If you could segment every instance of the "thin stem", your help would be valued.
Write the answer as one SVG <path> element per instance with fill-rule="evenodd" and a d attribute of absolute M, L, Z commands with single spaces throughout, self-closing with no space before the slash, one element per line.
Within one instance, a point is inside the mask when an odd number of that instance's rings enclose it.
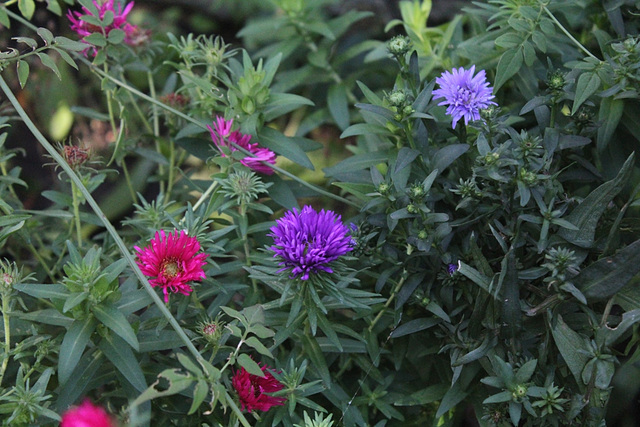
<path fill-rule="evenodd" d="M 133 202 L 133 203 L 137 203 L 137 198 L 135 193 L 128 168 L 124 159 L 123 158 L 121 167 L 122 165 L 123 172 L 128 189 Z"/>
<path fill-rule="evenodd" d="M 80 216 L 79 207 L 80 201 L 79 203 L 79 198 L 80 194 L 74 182 L 72 180 L 71 184 L 72 190 L 72 200 L 74 220 L 75 224 L 77 241 L 78 247 L 82 247 L 82 237 Z"/>
<path fill-rule="evenodd" d="M 166 193 L 170 195 L 172 190 L 173 185 L 175 178 L 175 169 L 176 155 L 175 144 L 172 138 L 169 141 L 169 164 L 168 169 L 167 188 Z"/>
<path fill-rule="evenodd" d="M 0 368 L 0 384 L 1 386 L 6 369 L 8 365 L 9 355 L 11 345 L 10 338 L 11 335 L 10 330 L 10 297 L 7 295 L 2 295 L 2 312 L 4 327 L 4 334 L 5 338 L 4 343 L 4 352 L 3 357 L 2 364 Z"/>
<path fill-rule="evenodd" d="M 587 49 L 576 39 L 571 35 L 568 31 L 556 18 L 548 9 L 546 6 L 542 6 L 545 12 L 552 20 L 556 25 L 576 46 L 590 57 L 599 61 L 601 60 L 594 55 Z"/>
<path fill-rule="evenodd" d="M 54 284 L 56 280 L 53 273 L 49 268 L 47 264 L 39 252 L 34 246 L 31 242 L 27 243 L 27 247 L 32 254 L 38 261 L 45 271 L 50 279 L 51 279 Z"/>
<path fill-rule="evenodd" d="M 207 189 L 200 197 L 197 202 L 193 205 L 193 210 L 196 211 L 200 206 L 210 195 L 217 187 L 218 186 L 218 182 L 217 181 L 213 181 L 209 187 Z"/>
<path fill-rule="evenodd" d="M 377 323 L 393 301 L 403 285 L 406 277 L 403 275 L 393 290 L 390 296 L 383 307 L 378 313 L 371 324 L 368 329 L 370 333 Z"/>
<path fill-rule="evenodd" d="M 159 137 L 159 120 L 157 106 L 155 103 L 152 103 L 152 114 L 153 128 L 152 132 L 154 136 L 154 141 L 157 153 L 161 154 L 161 147 Z M 149 88 L 151 98 L 156 99 L 155 85 L 154 82 L 153 77 L 150 71 L 147 72 L 147 77 Z M 160 193 L 165 193 L 165 184 L 162 179 L 164 176 L 164 165 L 160 164 L 158 166 L 158 173 L 161 178 L 159 181 Z M 124 76 L 120 77 L 124 80 Z M 130 95 L 131 93 L 129 90 L 128 92 Z"/>

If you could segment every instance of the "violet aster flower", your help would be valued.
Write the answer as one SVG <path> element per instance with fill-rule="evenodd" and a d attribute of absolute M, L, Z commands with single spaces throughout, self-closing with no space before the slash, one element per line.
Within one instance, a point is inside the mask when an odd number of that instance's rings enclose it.
<path fill-rule="evenodd" d="M 264 376 L 262 377 L 248 373 L 244 368 L 236 371 L 232 379 L 232 384 L 238 395 L 242 409 L 250 412 L 254 410 L 267 411 L 274 406 L 282 406 L 286 400 L 284 397 L 277 397 L 271 396 L 265 393 L 273 393 L 282 390 L 283 386 L 268 370 L 267 366 L 261 366 Z"/>
<path fill-rule="evenodd" d="M 480 119 L 479 111 L 491 105 L 498 105 L 491 100 L 495 97 L 492 93 L 492 89 L 486 79 L 485 71 L 481 70 L 474 76 L 475 68 L 474 64 L 468 71 L 463 68 L 453 69 L 451 72 L 447 71 L 443 72 L 441 76 L 435 79 L 440 88 L 433 91 L 434 99 L 445 98 L 437 105 L 448 105 L 446 113 L 453 117 L 452 125 L 453 129 L 460 118 L 464 118 L 465 125 L 471 121 Z"/>
<path fill-rule="evenodd" d="M 456 263 L 449 263 L 447 266 L 447 271 L 449 275 L 452 275 L 458 271 L 458 264 Z"/>
<path fill-rule="evenodd" d="M 60 427 L 115 427 L 115 422 L 102 407 L 95 405 L 89 400 L 85 399 L 83 403 L 79 406 L 70 408 L 62 416 Z"/>
<path fill-rule="evenodd" d="M 153 278 L 148 281 L 154 287 L 161 287 L 163 291 L 165 304 L 169 301 L 169 291 L 189 295 L 192 289 L 188 282 L 205 279 L 205 274 L 202 267 L 206 264 L 206 253 L 200 253 L 200 244 L 196 238 L 189 236 L 182 230 L 173 232 L 166 235 L 164 231 L 156 232 L 155 237 L 150 241 L 150 245 L 142 249 L 134 245 L 138 258 L 137 263 L 143 274 Z"/>
<path fill-rule="evenodd" d="M 103 33 L 106 37 L 112 30 L 117 29 L 124 31 L 125 35 L 124 42 L 131 45 L 137 44 L 133 40 L 140 31 L 137 27 L 127 22 L 126 19 L 134 4 L 133 2 L 128 3 L 123 9 L 121 4 L 115 5 L 113 0 L 93 0 L 93 4 L 98 9 L 98 14 L 96 17 L 102 20 L 107 11 L 112 12 L 114 16 L 112 23 L 102 28 L 80 19 L 85 16 L 95 16 L 92 11 L 83 6 L 81 12 L 75 11 L 69 11 L 67 17 L 71 23 L 71 29 L 77 33 L 80 37 L 86 37 L 93 33 Z M 94 46 L 86 50 L 93 49 L 94 53 L 96 49 Z"/>
<path fill-rule="evenodd" d="M 291 277 L 298 277 L 302 280 L 308 280 L 311 273 L 317 273 L 321 271 L 332 273 L 333 271 L 329 264 L 348 252 L 353 250 L 354 243 L 348 229 L 341 221 L 341 217 L 333 212 L 323 210 L 316 212 L 311 206 L 306 206 L 299 212 L 295 208 L 276 221 L 276 225 L 272 227 L 270 235 L 274 240 L 274 245 L 270 248 L 275 252 L 274 257 L 281 259 L 280 265 L 284 266 L 280 271 L 291 269 Z"/>
<path fill-rule="evenodd" d="M 227 147 L 233 152 L 239 150 L 230 143 L 234 143 L 252 153 L 256 157 L 248 156 L 240 160 L 241 163 L 254 171 L 270 175 L 274 173 L 273 169 L 261 162 L 265 162 L 275 164 L 276 158 L 276 154 L 267 148 L 259 147 L 258 143 L 250 144 L 251 135 L 246 135 L 236 131 L 230 131 L 234 120 L 227 120 L 218 116 L 212 126 L 208 126 L 212 140 L 218 148 Z M 223 157 L 226 155 L 221 153 Z"/>

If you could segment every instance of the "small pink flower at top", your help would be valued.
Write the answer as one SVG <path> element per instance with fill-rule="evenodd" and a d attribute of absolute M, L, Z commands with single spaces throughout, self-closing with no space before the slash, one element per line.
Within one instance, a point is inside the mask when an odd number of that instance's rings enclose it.
<path fill-rule="evenodd" d="M 283 389 L 283 385 L 269 372 L 267 366 L 262 366 L 263 377 L 255 375 L 249 373 L 243 368 L 236 372 L 232 379 L 232 384 L 238 394 L 242 409 L 250 412 L 254 410 L 267 411 L 274 406 L 282 406 L 286 400 L 284 397 L 275 397 L 265 393 L 272 393 L 277 392 Z"/>
<path fill-rule="evenodd" d="M 73 407 L 66 411 L 62 416 L 60 427 L 116 427 L 116 423 L 107 413 L 102 407 L 93 404 L 89 399 L 85 399 L 83 403 L 77 407 Z"/>
<path fill-rule="evenodd" d="M 178 293 L 189 295 L 193 290 L 188 282 L 205 279 L 203 268 L 207 254 L 199 252 L 201 246 L 196 237 L 188 236 L 186 232 L 182 230 L 173 232 L 166 235 L 164 231 L 156 232 L 155 237 L 151 239 L 150 245 L 142 249 L 138 246 L 134 246 L 137 256 L 137 263 L 143 274 L 151 278 L 148 282 L 154 287 L 161 287 L 163 291 L 165 304 L 169 301 L 169 292 Z"/>
<path fill-rule="evenodd" d="M 117 29 L 124 31 L 125 35 L 124 42 L 130 45 L 135 45 L 135 39 L 140 30 L 135 26 L 126 21 L 127 16 L 135 4 L 131 1 L 122 9 L 121 4 L 115 5 L 113 0 L 92 0 L 98 11 L 98 18 L 102 20 L 107 11 L 111 11 L 114 16 L 112 23 L 103 28 L 91 24 L 81 19 L 83 16 L 95 16 L 91 11 L 83 6 L 81 12 L 75 11 L 69 11 L 67 17 L 71 23 L 71 29 L 77 33 L 80 37 L 85 37 L 97 32 L 102 34 L 103 30 L 106 37 L 112 30 Z M 96 47 L 87 48 L 87 50 L 93 49 L 95 54 Z"/>
<path fill-rule="evenodd" d="M 221 117 L 217 117 L 212 126 L 207 126 L 210 132 L 211 137 L 214 143 L 218 148 L 227 147 L 233 152 L 239 150 L 230 143 L 234 143 L 252 153 L 256 157 L 250 156 L 244 157 L 240 162 L 249 168 L 257 172 L 270 175 L 274 173 L 273 169 L 262 162 L 266 162 L 275 165 L 276 155 L 273 151 L 263 147 L 259 147 L 258 143 L 250 144 L 251 135 L 246 135 L 236 131 L 230 131 L 234 120 L 226 120 Z M 226 155 L 221 152 L 223 157 Z"/>

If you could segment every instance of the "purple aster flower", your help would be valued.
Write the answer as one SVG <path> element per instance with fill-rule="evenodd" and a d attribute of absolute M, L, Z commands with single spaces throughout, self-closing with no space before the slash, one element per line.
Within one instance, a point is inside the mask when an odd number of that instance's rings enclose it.
<path fill-rule="evenodd" d="M 207 126 L 210 132 L 211 137 L 214 143 L 218 148 L 225 147 L 229 148 L 231 152 L 238 150 L 231 143 L 231 142 L 236 144 L 252 153 L 256 157 L 248 156 L 240 160 L 242 164 L 257 172 L 270 175 L 274 173 L 274 169 L 262 163 L 265 162 L 275 165 L 276 159 L 276 154 L 272 151 L 264 147 L 260 147 L 258 143 L 250 143 L 251 135 L 246 135 L 236 131 L 231 131 L 233 119 L 227 120 L 218 116 L 212 126 Z M 224 153 L 220 154 L 225 157 Z"/>
<path fill-rule="evenodd" d="M 276 221 L 276 225 L 272 227 L 269 236 L 273 237 L 274 245 L 269 248 L 275 252 L 274 257 L 281 259 L 280 265 L 284 266 L 280 271 L 291 269 L 291 276 L 295 278 L 299 276 L 301 280 L 308 280 L 311 273 L 317 273 L 321 271 L 332 273 L 333 271 L 329 264 L 348 252 L 353 250 L 353 240 L 349 234 L 349 229 L 341 221 L 341 217 L 330 210 L 317 212 L 311 206 L 306 206 L 299 212 L 295 208 Z"/>
<path fill-rule="evenodd" d="M 449 275 L 452 275 L 457 272 L 458 268 L 458 264 L 456 263 L 449 263 L 447 266 L 447 271 Z"/>
<path fill-rule="evenodd" d="M 440 88 L 433 91 L 434 99 L 445 98 L 438 105 L 448 105 L 446 113 L 453 117 L 452 127 L 455 128 L 457 121 L 464 117 L 465 125 L 474 120 L 480 120 L 480 116 L 479 111 L 491 105 L 498 105 L 491 100 L 495 97 L 492 93 L 492 89 L 486 79 L 486 75 L 484 70 L 479 71 L 474 77 L 475 68 L 474 64 L 468 71 L 463 68 L 453 69 L 452 72 L 447 71 L 443 72 L 441 76 L 435 79 Z"/>

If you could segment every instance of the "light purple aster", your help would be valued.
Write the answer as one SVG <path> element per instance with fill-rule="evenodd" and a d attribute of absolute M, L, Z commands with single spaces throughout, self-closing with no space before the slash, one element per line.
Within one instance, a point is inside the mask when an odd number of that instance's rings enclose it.
<path fill-rule="evenodd" d="M 334 272 L 329 264 L 348 252 L 353 250 L 353 240 L 349 233 L 348 227 L 343 224 L 340 216 L 330 210 L 317 212 L 310 206 L 306 206 L 299 212 L 295 208 L 276 221 L 276 225 L 272 227 L 270 235 L 274 240 L 274 245 L 270 248 L 281 261 L 279 265 L 284 266 L 280 271 L 291 269 L 291 276 L 303 280 L 308 280 L 310 275 L 322 271 L 330 273 Z"/>
<path fill-rule="evenodd" d="M 449 275 L 452 275 L 458 271 L 458 264 L 456 263 L 449 263 L 447 266 L 447 271 Z"/>
<path fill-rule="evenodd" d="M 438 105 L 448 105 L 446 113 L 453 117 L 452 127 L 455 128 L 457 121 L 464 117 L 465 126 L 471 121 L 480 119 L 479 111 L 491 105 L 498 105 L 491 100 L 495 97 L 492 93 L 492 89 L 486 79 L 486 74 L 484 70 L 479 71 L 474 77 L 475 68 L 474 64 L 468 71 L 463 68 L 453 69 L 451 72 L 447 71 L 443 72 L 441 76 L 435 79 L 440 88 L 433 91 L 434 99 L 445 98 Z"/>

